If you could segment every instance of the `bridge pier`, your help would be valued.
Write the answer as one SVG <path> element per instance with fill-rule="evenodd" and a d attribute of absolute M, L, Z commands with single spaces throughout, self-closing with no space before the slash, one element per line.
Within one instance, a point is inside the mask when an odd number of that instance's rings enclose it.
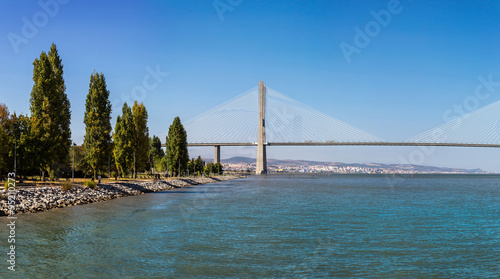
<path fill-rule="evenodd" d="M 256 175 L 267 174 L 267 165 L 266 148 L 265 125 L 265 96 L 266 88 L 262 80 L 259 83 L 259 111 L 258 134 L 257 150 L 256 171 Z"/>
<path fill-rule="evenodd" d="M 215 147 L 214 145 L 214 163 L 220 163 L 220 145 L 216 145 Z"/>

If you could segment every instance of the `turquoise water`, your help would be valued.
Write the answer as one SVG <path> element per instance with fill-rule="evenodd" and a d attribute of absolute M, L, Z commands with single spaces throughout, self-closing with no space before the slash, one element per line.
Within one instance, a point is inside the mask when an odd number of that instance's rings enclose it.
<path fill-rule="evenodd" d="M 298 278 L 323 277 L 438 278 L 499 278 L 500 271 L 500 178 L 481 176 L 431 176 L 408 178 L 394 178 L 379 176 L 336 175 L 332 176 L 281 176 L 255 177 L 118 199 L 105 202 L 18 216 L 16 232 L 17 272 L 9 272 L 4 259 L 0 273 L 1 278 L 144 278 L 148 277 L 185 278 L 195 277 Z M 2 229 L 1 251 L 7 251 L 7 231 Z"/>

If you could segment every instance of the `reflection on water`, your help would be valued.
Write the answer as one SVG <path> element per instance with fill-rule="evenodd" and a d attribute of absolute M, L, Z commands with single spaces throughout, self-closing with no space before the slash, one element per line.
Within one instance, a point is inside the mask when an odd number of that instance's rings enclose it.
<path fill-rule="evenodd" d="M 18 270 L 13 278 L 55 278 L 96 277 L 102 278 L 171 277 L 191 277 L 212 275 L 212 277 L 330 277 L 334 276 L 385 277 L 493 277 L 499 275 L 500 250 L 500 178 L 471 176 L 428 176 L 416 178 L 396 179 L 378 176 L 338 176 L 292 176 L 258 177 L 123 198 L 99 203 L 52 210 L 47 212 L 17 216 L 17 236 Z M 0 277 L 11 276 L 6 267 L 0 270 Z M 7 241 L 1 241 L 3 252 L 7 249 Z"/>

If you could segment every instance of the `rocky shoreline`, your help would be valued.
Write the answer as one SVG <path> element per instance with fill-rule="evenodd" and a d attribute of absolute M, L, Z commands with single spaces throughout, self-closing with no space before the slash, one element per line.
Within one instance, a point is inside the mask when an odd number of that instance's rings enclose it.
<path fill-rule="evenodd" d="M 99 185 L 94 189 L 75 184 L 72 189 L 65 191 L 58 187 L 45 186 L 37 187 L 20 187 L 16 189 L 15 204 L 15 214 L 45 211 L 54 208 L 61 208 L 69 206 L 97 202 L 114 199 L 119 197 L 139 195 L 146 193 L 162 191 L 195 185 L 225 181 L 240 178 L 242 176 L 218 176 L 215 177 L 180 178 L 168 180 L 150 181 L 133 181 L 135 182 L 122 181 Z M 7 201 L 9 192 L 3 189 L 0 192 L 0 216 L 5 216 L 9 214 Z"/>

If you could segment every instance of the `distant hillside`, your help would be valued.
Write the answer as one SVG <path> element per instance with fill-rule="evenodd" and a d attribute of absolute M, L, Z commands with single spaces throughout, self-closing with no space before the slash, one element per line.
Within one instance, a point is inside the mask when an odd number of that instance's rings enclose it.
<path fill-rule="evenodd" d="M 234 157 L 227 159 L 222 159 L 221 161 L 222 163 L 239 164 L 251 164 L 256 162 L 256 160 L 255 158 L 251 158 L 238 156 L 239 157 Z M 268 162 L 269 164 L 269 159 Z"/>
<path fill-rule="evenodd" d="M 446 173 L 486 173 L 480 169 L 470 169 L 452 168 L 429 166 L 402 164 L 391 164 L 371 163 L 367 164 L 332 162 L 310 161 L 304 160 L 286 160 L 268 159 L 268 167 L 294 167 L 307 168 L 315 166 L 335 166 L 340 168 L 343 167 L 353 167 L 377 169 L 390 170 L 403 170 L 411 172 Z M 255 165 L 256 158 L 240 157 L 232 157 L 232 158 L 220 160 L 224 163 L 247 165 Z"/>

